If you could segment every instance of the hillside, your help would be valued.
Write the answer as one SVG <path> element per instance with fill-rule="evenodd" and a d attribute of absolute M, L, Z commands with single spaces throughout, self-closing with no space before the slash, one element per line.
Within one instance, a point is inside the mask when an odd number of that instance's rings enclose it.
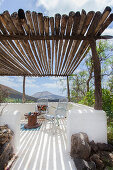
<path fill-rule="evenodd" d="M 42 98 L 46 98 L 50 101 L 57 101 L 62 98 L 65 98 L 62 96 L 56 95 L 51 93 L 47 91 L 42 91 L 44 92 L 38 92 L 32 95 L 32 97 L 39 98 L 39 99 Z"/>
<path fill-rule="evenodd" d="M 31 96 L 27 95 L 25 96 L 26 100 L 31 100 L 35 102 L 37 102 L 37 99 L 46 98 L 51 102 L 53 101 L 56 102 L 60 99 L 62 98 L 66 98 L 65 97 L 53 94 L 47 91 L 42 91 L 44 92 L 38 92 L 34 94 Z M 21 99 L 22 99 L 22 95 L 24 95 L 22 93 L 11 88 L 7 86 L 0 84 L 0 88 L 4 90 L 7 90 L 8 94 L 10 98 Z"/>
<path fill-rule="evenodd" d="M 4 90 L 7 90 L 8 94 L 10 98 L 21 99 L 22 99 L 22 93 L 11 88 L 7 86 L 0 84 L 0 88 Z M 32 97 L 28 95 L 25 96 L 26 100 L 31 100 L 35 102 L 38 100 L 34 97 Z"/>

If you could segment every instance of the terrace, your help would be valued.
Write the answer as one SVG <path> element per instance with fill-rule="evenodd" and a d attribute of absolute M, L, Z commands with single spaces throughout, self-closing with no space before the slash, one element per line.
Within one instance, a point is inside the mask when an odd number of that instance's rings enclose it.
<path fill-rule="evenodd" d="M 9 103 L 5 108 L 3 115 L 0 120 L 0 124 L 8 124 L 10 128 L 14 131 L 15 136 L 14 140 L 14 144 L 15 152 L 18 156 L 18 157 L 13 164 L 11 169 L 14 170 L 33 169 L 33 170 L 37 169 L 44 170 L 44 169 L 51 170 L 55 169 L 56 170 L 72 170 L 76 169 L 73 161 L 70 156 L 71 142 L 71 135 L 75 133 L 81 132 L 85 132 L 88 134 L 90 141 L 93 140 L 96 142 L 102 142 L 107 143 L 107 125 L 106 116 L 105 112 L 100 111 L 96 111 L 92 108 L 83 105 L 71 103 L 68 104 L 67 118 L 60 120 L 60 126 L 58 126 L 54 135 L 53 130 L 53 124 L 48 121 L 38 119 L 38 122 L 42 123 L 41 129 L 24 130 L 20 129 L 21 124 L 28 122 L 25 118 L 24 113 L 30 111 L 34 111 L 36 103 L 14 104 Z M 50 102 L 49 105 L 50 109 L 48 113 L 53 114 L 56 109 L 52 106 L 56 107 L 58 103 Z"/>
<path fill-rule="evenodd" d="M 84 132 L 88 134 L 90 141 L 101 142 L 107 143 L 107 135 L 106 116 L 102 109 L 101 75 L 101 68 L 98 56 L 96 50 L 96 40 L 101 39 L 113 38 L 109 36 L 102 36 L 103 31 L 108 27 L 113 20 L 113 14 L 110 14 L 111 10 L 111 7 L 106 7 L 103 13 L 91 11 L 87 13 L 83 10 L 81 12 L 70 12 L 69 16 L 65 15 L 56 14 L 55 17 L 47 17 L 40 13 L 27 11 L 25 14 L 23 10 L 21 10 L 10 15 L 8 11 L 6 11 L 0 15 L 0 68 L 0 76 L 23 76 L 23 104 L 7 104 L 3 111 L 0 121 L 1 125 L 7 123 L 14 132 L 15 136 L 14 141 L 15 152 L 19 156 L 11 168 L 20 170 L 27 169 L 34 169 L 46 170 L 44 169 L 55 170 L 74 170 L 74 164 L 70 156 L 71 138 L 72 133 Z M 95 85 L 95 104 L 94 109 L 86 106 L 76 104 L 69 102 L 68 107 L 67 118 L 60 121 L 60 126 L 55 134 L 52 133 L 52 125 L 48 122 L 43 121 L 41 128 L 35 131 L 20 131 L 20 124 L 25 121 L 24 114 L 30 111 L 34 112 L 36 103 L 32 104 L 25 103 L 25 76 L 35 76 L 39 77 L 48 76 L 67 76 L 68 101 L 70 101 L 69 85 L 68 76 L 72 75 L 72 74 L 84 58 L 88 52 L 91 46 L 94 67 Z M 58 103 L 49 103 L 50 107 L 56 105 Z M 54 110 L 49 112 L 53 114 Z"/>

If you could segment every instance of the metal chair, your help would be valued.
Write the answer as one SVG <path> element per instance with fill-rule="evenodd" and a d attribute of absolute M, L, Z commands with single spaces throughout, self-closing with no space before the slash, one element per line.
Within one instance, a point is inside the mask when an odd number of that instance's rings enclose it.
<path fill-rule="evenodd" d="M 48 114 L 48 99 L 44 98 L 40 99 L 39 98 L 35 107 L 35 111 L 40 113 L 40 116 L 38 116 L 39 120 L 40 118 L 44 118 L 44 115 L 47 114 Z"/>
<path fill-rule="evenodd" d="M 54 131 L 56 131 L 56 126 L 59 126 L 59 120 L 65 118 L 66 118 L 67 105 L 67 101 L 63 102 L 60 100 L 58 103 L 58 105 L 54 113 L 55 114 L 49 115 L 51 114 L 45 114 L 44 117 L 45 119 L 51 122 L 52 122 Z"/>
<path fill-rule="evenodd" d="M 59 119 L 61 119 L 66 118 L 67 114 L 66 116 L 67 107 L 67 103 L 69 103 L 65 100 L 66 101 L 60 100 L 59 101 L 57 108 L 55 112 L 55 119 L 57 123 L 56 123 L 59 127 Z"/>
<path fill-rule="evenodd" d="M 59 100 L 57 108 L 58 109 L 62 108 L 66 110 L 67 109 L 67 105 L 68 101 L 67 98 L 62 98 L 64 99 L 59 99 Z"/>

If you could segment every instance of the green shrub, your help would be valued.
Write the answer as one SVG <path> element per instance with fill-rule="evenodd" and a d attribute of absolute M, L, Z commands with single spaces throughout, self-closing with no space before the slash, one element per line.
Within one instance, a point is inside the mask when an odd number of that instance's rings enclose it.
<path fill-rule="evenodd" d="M 110 121 L 112 122 L 108 122 L 107 135 L 108 139 L 108 143 L 113 144 L 113 120 Z"/>
<path fill-rule="evenodd" d="M 108 117 L 111 119 L 113 118 L 113 96 L 110 92 L 110 91 L 106 89 L 102 89 L 102 109 L 106 112 Z"/>
<path fill-rule="evenodd" d="M 8 97 L 8 98 L 5 99 L 5 102 L 8 103 L 22 103 L 22 99 L 17 99 Z M 26 103 L 34 103 L 34 101 L 30 100 L 26 100 L 25 104 Z"/>
<path fill-rule="evenodd" d="M 88 92 L 87 92 L 86 96 L 82 99 L 84 100 L 79 101 L 80 104 L 84 104 L 90 106 L 94 106 L 94 100 L 95 102 L 94 97 L 94 91 L 92 90 Z"/>
<path fill-rule="evenodd" d="M 109 119 L 112 119 L 113 117 L 113 96 L 110 92 L 110 91 L 106 89 L 102 89 L 102 109 L 106 112 Z M 88 92 L 87 92 L 86 96 L 80 101 L 79 102 L 80 104 L 84 104 L 90 106 L 94 106 L 95 99 L 94 98 L 94 91 L 92 90 Z"/>
<path fill-rule="evenodd" d="M 35 103 L 35 101 L 31 100 L 26 100 L 25 104 L 26 103 Z"/>
<path fill-rule="evenodd" d="M 5 102 L 8 103 L 22 103 L 22 100 L 21 99 L 17 99 L 8 97 L 8 98 L 5 99 Z"/>

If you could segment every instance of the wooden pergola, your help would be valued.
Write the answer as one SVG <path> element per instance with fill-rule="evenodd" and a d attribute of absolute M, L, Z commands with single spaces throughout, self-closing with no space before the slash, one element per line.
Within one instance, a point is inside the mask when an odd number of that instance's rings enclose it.
<path fill-rule="evenodd" d="M 113 14 L 110 14 L 111 10 L 111 7 L 106 7 L 103 13 L 91 11 L 87 13 L 83 9 L 81 13 L 79 12 L 70 12 L 69 15 L 65 15 L 56 14 L 55 17 L 51 17 L 45 16 L 41 13 L 27 11 L 25 12 L 21 9 L 14 13 L 10 15 L 8 11 L 4 11 L 0 16 L 0 76 L 24 76 L 24 83 L 23 88 L 25 94 L 25 76 L 36 76 L 40 77 L 45 76 L 67 76 L 67 83 L 68 81 L 68 76 L 72 75 L 72 74 L 84 58 L 88 52 L 91 46 L 94 66 L 95 86 L 95 109 L 102 109 L 102 103 L 101 80 L 101 69 L 99 59 L 96 50 L 96 40 L 101 39 L 113 38 L 109 36 L 100 36 L 103 32 L 110 24 L 113 20 Z M 68 96 L 69 94 L 69 83 L 68 85 Z"/>

